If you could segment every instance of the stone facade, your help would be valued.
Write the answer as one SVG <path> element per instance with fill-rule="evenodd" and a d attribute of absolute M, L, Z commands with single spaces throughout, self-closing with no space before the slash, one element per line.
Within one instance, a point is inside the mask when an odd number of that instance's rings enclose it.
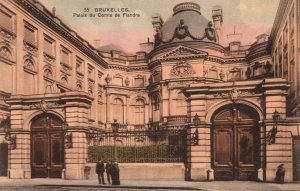
<path fill-rule="evenodd" d="M 177 175 L 157 174 L 152 170 L 148 171 L 141 164 L 121 165 L 129 178 L 139 169 L 150 173 L 139 173 L 146 178 L 183 178 L 195 180 L 218 180 L 228 175 L 235 180 L 252 180 L 273 181 L 279 164 L 284 164 L 286 171 L 285 181 L 297 180 L 299 169 L 295 168 L 295 151 L 300 145 L 293 146 L 294 141 L 299 135 L 299 75 L 299 24 L 296 19 L 300 16 L 299 0 L 281 1 L 270 38 L 268 33 L 258 36 L 255 43 L 243 47 L 240 42 L 240 34 L 230 34 L 231 40 L 228 45 L 224 44 L 222 27 L 223 23 L 222 7 L 218 6 L 213 7 L 213 23 L 200 14 L 200 6 L 194 3 L 183 3 L 175 6 L 173 16 L 165 22 L 158 14 L 153 15 L 152 22 L 155 31 L 154 42 L 141 43 L 141 51 L 131 56 L 119 50 L 105 51 L 91 45 L 65 24 L 36 0 L 4 0 L 0 5 L 0 60 L 2 81 L 0 85 L 0 111 L 1 121 L 0 142 L 9 142 L 7 174 L 8 178 L 32 178 L 32 169 L 36 156 L 33 152 L 35 134 L 38 138 L 41 129 L 34 130 L 35 121 L 45 115 L 54 116 L 61 125 L 67 124 L 68 128 L 63 138 L 56 134 L 48 136 L 49 141 L 55 141 L 55 135 L 61 139 L 64 145 L 62 166 L 57 165 L 59 176 L 68 179 L 83 179 L 85 168 L 94 164 L 88 163 L 88 135 L 91 129 L 106 132 L 112 131 L 112 123 L 116 120 L 127 131 L 155 127 L 183 129 L 187 131 L 186 162 L 166 165 L 166 172 L 178 173 Z M 228 153 L 218 150 L 226 138 L 230 139 L 226 145 Z M 280 114 L 280 120 L 275 122 L 273 118 L 275 110 Z M 197 113 L 201 123 L 194 125 L 193 120 Z M 144 164 L 154 168 L 161 168 L 162 164 Z M 243 153 L 247 151 L 252 153 L 250 158 L 243 158 Z M 10 127 L 9 138 L 4 130 Z M 45 117 L 46 124 L 51 119 Z M 275 127 L 276 133 L 271 135 Z M 252 144 L 250 151 L 247 146 Z"/>

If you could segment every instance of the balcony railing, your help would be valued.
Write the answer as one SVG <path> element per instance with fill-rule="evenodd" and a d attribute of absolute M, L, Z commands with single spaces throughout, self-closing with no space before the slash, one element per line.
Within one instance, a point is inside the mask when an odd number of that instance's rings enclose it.
<path fill-rule="evenodd" d="M 174 123 L 172 124 L 177 123 L 185 123 L 189 120 L 188 119 L 186 115 L 178 115 L 174 116 L 171 116 L 167 117 L 167 122 L 170 123 Z"/>

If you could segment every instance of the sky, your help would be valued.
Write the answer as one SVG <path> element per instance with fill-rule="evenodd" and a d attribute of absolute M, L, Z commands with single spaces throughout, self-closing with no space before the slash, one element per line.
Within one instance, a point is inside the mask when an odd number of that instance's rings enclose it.
<path fill-rule="evenodd" d="M 152 42 L 154 33 L 151 21 L 151 18 L 154 13 L 159 13 L 165 22 L 173 14 L 173 8 L 176 4 L 188 1 L 189 0 L 39 0 L 47 9 L 51 10 L 55 6 L 57 16 L 68 26 L 93 45 L 95 40 L 99 41 L 101 46 L 109 44 L 115 44 L 121 47 L 126 52 L 133 53 L 139 50 L 139 43 L 147 42 L 148 36 Z M 211 10 L 213 6 L 220 5 L 223 9 L 223 32 L 225 40 L 227 34 L 232 34 L 235 26 L 237 33 L 242 33 L 242 45 L 252 44 L 257 36 L 264 33 L 272 28 L 278 6 L 280 0 L 191 0 L 189 1 L 199 4 L 201 8 L 201 14 L 209 20 L 212 20 Z M 95 12 L 95 8 L 127 8 L 130 13 L 135 13 L 140 15 L 140 17 L 114 17 L 98 17 L 98 12 Z M 87 13 L 85 8 L 88 8 L 88 13 L 95 13 L 96 17 L 74 17 L 74 13 Z"/>

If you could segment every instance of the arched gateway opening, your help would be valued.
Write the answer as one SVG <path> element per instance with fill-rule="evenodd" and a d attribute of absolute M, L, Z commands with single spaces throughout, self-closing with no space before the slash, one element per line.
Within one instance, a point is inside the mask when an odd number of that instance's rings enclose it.
<path fill-rule="evenodd" d="M 31 131 L 31 172 L 32 178 L 61 178 L 62 171 L 64 164 L 64 143 L 62 127 L 63 122 L 60 118 L 56 116 L 51 114 L 46 113 L 37 116 L 32 120 Z"/>
<path fill-rule="evenodd" d="M 255 180 L 257 177 L 257 169 L 260 168 L 260 141 L 258 121 L 259 119 L 257 112 L 250 107 L 240 104 L 234 104 L 223 107 L 216 111 L 212 119 L 213 126 L 212 137 L 212 167 L 214 168 L 215 176 L 215 180 Z"/>

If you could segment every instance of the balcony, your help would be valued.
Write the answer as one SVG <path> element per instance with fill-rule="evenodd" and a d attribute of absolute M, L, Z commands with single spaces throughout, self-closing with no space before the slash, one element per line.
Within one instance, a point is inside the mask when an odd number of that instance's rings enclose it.
<path fill-rule="evenodd" d="M 168 116 L 167 119 L 168 124 L 184 124 L 188 122 L 188 119 L 186 115 L 178 115 L 174 116 Z"/>

